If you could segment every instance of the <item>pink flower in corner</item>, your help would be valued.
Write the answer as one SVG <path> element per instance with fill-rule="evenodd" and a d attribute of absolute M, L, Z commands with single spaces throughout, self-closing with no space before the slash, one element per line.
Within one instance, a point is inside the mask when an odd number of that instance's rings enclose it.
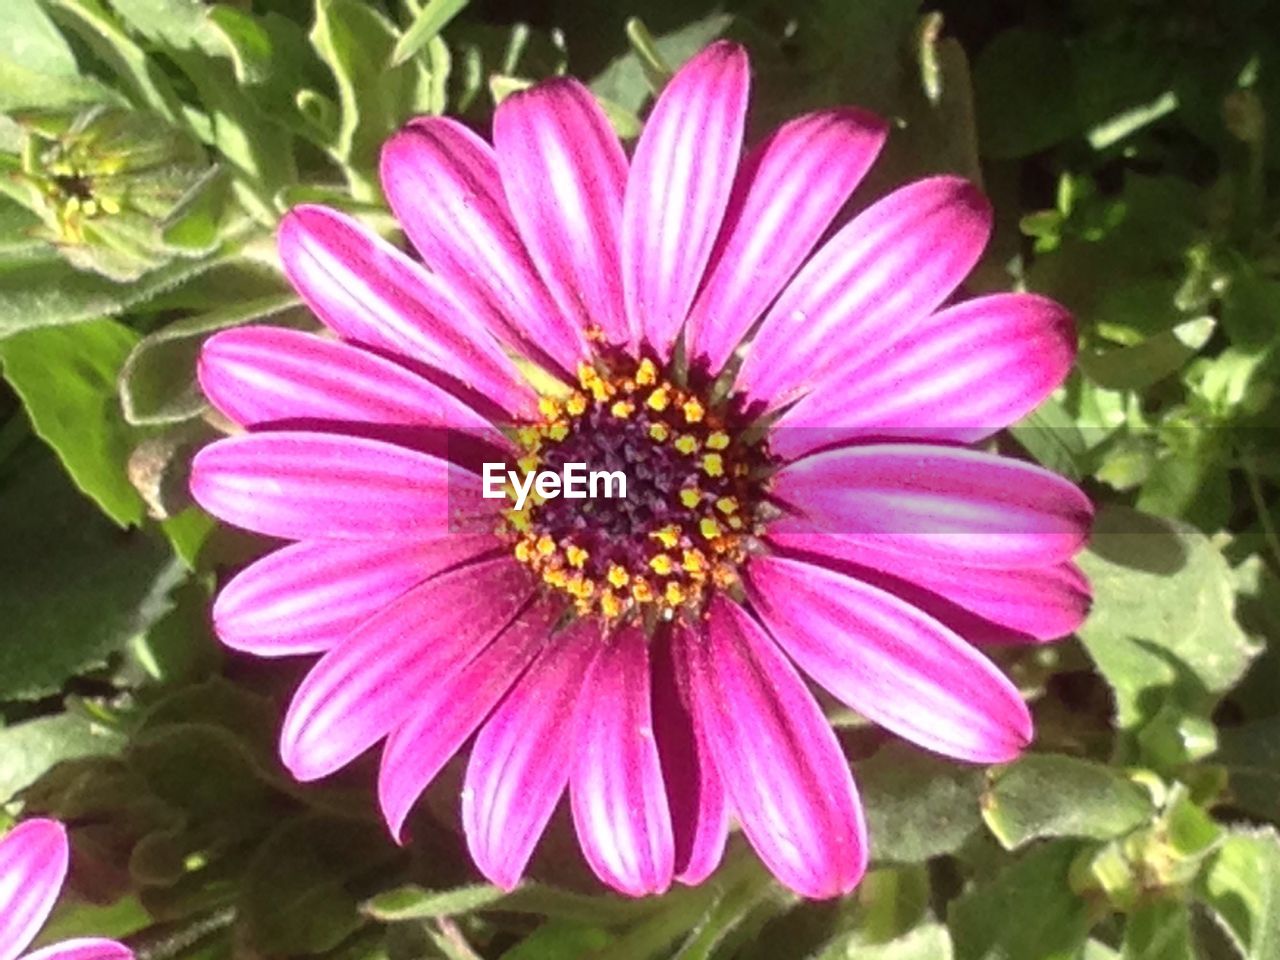
<path fill-rule="evenodd" d="M 281 738 L 282 759 L 300 780 L 323 778 L 383 740 L 378 792 L 386 822 L 398 838 L 419 795 L 473 736 L 460 806 L 473 859 L 496 884 L 514 886 L 565 791 L 585 857 L 604 882 L 635 896 L 705 879 L 719 861 L 732 820 L 781 881 L 806 897 L 838 896 L 857 885 L 868 860 L 865 826 L 849 765 L 808 684 L 813 683 L 888 730 L 946 756 L 979 763 L 1010 761 L 1032 738 L 1030 714 L 1014 686 L 972 643 L 1036 643 L 1069 634 L 1084 618 L 1090 591 L 1072 559 L 1087 537 L 1091 504 L 1070 482 L 1023 462 L 965 448 L 1024 416 L 1064 379 L 1075 354 L 1073 323 L 1059 305 L 1029 294 L 1001 294 L 947 304 L 987 242 L 991 211 L 977 189 L 956 177 L 926 178 L 877 201 L 823 240 L 884 142 L 886 124 L 859 109 L 824 110 L 790 121 L 740 159 L 749 82 L 745 51 L 722 41 L 701 52 L 668 83 L 629 159 L 589 91 L 561 78 L 512 96 L 498 108 L 491 145 L 451 118 L 416 119 L 384 147 L 382 185 L 421 263 L 334 209 L 298 206 L 282 222 L 278 245 L 291 282 L 337 338 L 261 327 L 218 333 L 204 347 L 199 376 L 210 401 L 247 432 L 205 447 L 193 462 L 192 489 L 200 504 L 232 524 L 293 542 L 242 571 L 221 592 L 213 616 L 225 644 L 261 656 L 322 654 L 292 700 Z M 535 499 L 523 508 L 481 496 L 480 462 L 499 460 L 525 471 L 581 462 L 629 476 L 627 499 Z"/>
<path fill-rule="evenodd" d="M 46 819 L 33 819 L 21 823 L 0 840 L 0 960 L 16 960 L 32 942 L 50 914 L 61 891 L 68 868 L 69 852 L 65 828 L 58 822 Z M 40 949 L 25 955 L 25 960 L 131 960 L 133 953 L 121 943 L 105 939 L 88 938 L 69 940 Z"/>

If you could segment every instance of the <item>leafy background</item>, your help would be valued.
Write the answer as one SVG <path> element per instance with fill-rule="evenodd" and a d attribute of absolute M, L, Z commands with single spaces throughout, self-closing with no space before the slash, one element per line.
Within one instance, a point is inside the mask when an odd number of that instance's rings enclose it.
<path fill-rule="evenodd" d="M 73 824 L 74 877 L 47 938 L 89 931 L 127 937 L 145 959 L 310 956 L 333 958 L 860 958 L 864 960 L 1153 960 L 1280 957 L 1280 443 L 1280 203 L 1280 11 L 1265 0 L 982 0 L 935 5 L 912 0 L 648 0 L 634 8 L 601 0 L 384 0 L 5 0 L 0 56 L 0 795 L 8 812 L 51 813 Z M 265 546 L 212 523 L 184 494 L 189 453 L 220 431 L 192 380 L 194 355 L 209 332 L 247 322 L 312 325 L 280 275 L 270 236 L 281 211 L 304 198 L 340 205 L 394 236 L 374 175 L 379 143 L 411 114 L 450 112 L 482 125 L 503 95 L 555 72 L 587 77 L 622 135 L 634 138 L 653 92 L 691 52 L 721 34 L 747 43 L 755 66 L 752 135 L 805 108 L 858 102 L 894 118 L 889 151 L 856 203 L 927 171 L 955 170 L 980 180 L 996 202 L 999 229 L 971 289 L 1026 287 L 1059 297 L 1079 317 L 1081 358 L 1065 389 L 1000 442 L 1081 481 L 1102 509 L 1086 564 L 1098 597 L 1079 637 L 1045 648 L 997 653 L 1034 703 L 1039 739 L 1025 760 L 989 771 L 942 762 L 883 737 L 851 716 L 836 717 L 868 806 L 875 864 L 857 893 L 841 902 L 802 905 L 773 883 L 738 841 L 708 884 L 637 902 L 604 894 L 581 866 L 565 823 L 554 824 L 528 884 L 508 895 L 476 882 L 455 829 L 456 777 L 446 776 L 421 807 L 409 849 L 390 845 L 372 807 L 368 765 L 303 790 L 284 775 L 273 749 L 282 704 L 305 664 L 256 664 L 217 649 L 206 611 L 218 580 Z"/>

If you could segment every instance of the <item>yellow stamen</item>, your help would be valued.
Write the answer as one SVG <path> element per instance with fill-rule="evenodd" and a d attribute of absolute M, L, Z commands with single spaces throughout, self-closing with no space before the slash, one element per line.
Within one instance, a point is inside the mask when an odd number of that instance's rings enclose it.
<path fill-rule="evenodd" d="M 682 434 L 675 440 L 674 445 L 678 452 L 686 455 L 690 455 L 697 451 L 698 445 L 696 438 L 688 434 Z"/>
<path fill-rule="evenodd" d="M 615 587 L 620 589 L 626 586 L 630 578 L 626 570 L 618 564 L 612 564 L 607 574 L 608 581 Z"/>
<path fill-rule="evenodd" d="M 670 402 L 670 395 L 667 387 L 663 386 L 656 389 L 648 397 L 647 404 L 651 409 L 660 412 L 666 409 Z"/>
<path fill-rule="evenodd" d="M 730 443 L 730 438 L 727 433 L 720 431 L 714 431 L 707 438 L 706 445 L 708 449 L 719 451 L 728 447 Z"/>
<path fill-rule="evenodd" d="M 663 552 L 654 556 L 649 562 L 650 567 L 661 576 L 665 576 L 671 573 L 674 566 L 670 557 Z"/>
<path fill-rule="evenodd" d="M 721 455 L 717 453 L 708 453 L 703 456 L 702 461 L 702 469 L 710 477 L 720 477 L 724 475 L 723 459 Z"/>
<path fill-rule="evenodd" d="M 701 422 L 705 414 L 705 409 L 699 401 L 693 398 L 689 398 L 683 405 L 683 410 L 685 418 L 688 423 L 696 423 Z"/>
<path fill-rule="evenodd" d="M 670 430 L 664 423 L 655 423 L 650 425 L 649 430 L 649 434 L 652 439 L 660 443 L 666 442 L 670 435 Z"/>
<path fill-rule="evenodd" d="M 653 385 L 657 379 L 657 371 L 656 367 L 650 359 L 646 358 L 640 363 L 635 375 L 635 382 L 639 385 L 646 386 Z"/>

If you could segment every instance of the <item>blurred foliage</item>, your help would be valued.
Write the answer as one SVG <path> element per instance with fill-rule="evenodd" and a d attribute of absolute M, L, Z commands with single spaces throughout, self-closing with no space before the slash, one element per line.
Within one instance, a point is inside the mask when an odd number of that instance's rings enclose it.
<path fill-rule="evenodd" d="M 994 0 L 933 4 L 912 0 L 650 0 L 634 8 L 602 0 L 384 0 L 7 0 L 0 49 L 0 444 L 0 793 L 10 813 L 52 813 L 74 827 L 73 895 L 59 907 L 47 938 L 92 932 L 127 937 L 147 959 L 310 956 L 347 960 L 417 957 L 948 960 L 1277 960 L 1280 952 L 1280 442 L 1280 12 L 1267 0 Z M 304 789 L 290 780 L 274 755 L 280 712 L 301 667 L 227 657 L 211 638 L 207 610 L 217 579 L 266 547 L 214 524 L 188 501 L 184 480 L 189 453 L 218 430 L 193 381 L 199 343 L 213 331 L 248 322 L 312 325 L 281 275 L 270 235 L 281 212 L 303 199 L 339 205 L 393 236 L 376 178 L 378 144 L 412 114 L 451 112 L 481 126 L 506 93 L 559 72 L 588 77 L 622 137 L 635 137 L 654 92 L 685 58 L 721 34 L 747 43 L 755 66 L 752 137 L 803 108 L 860 103 L 894 120 L 890 146 L 854 206 L 913 176 L 950 169 L 980 180 L 996 204 L 998 232 L 970 287 L 1043 290 L 1074 310 L 1081 340 L 1080 365 L 1057 396 L 998 442 L 1079 480 L 1103 508 L 1085 565 L 1098 596 L 1080 637 L 1041 649 L 993 651 L 1034 703 L 1039 733 L 1034 753 L 990 772 L 942 762 L 855 725 L 842 728 L 868 810 L 875 862 L 862 887 L 843 903 L 802 904 L 776 886 L 736 838 L 723 868 L 705 885 L 638 902 L 603 893 L 577 861 L 567 824 L 554 823 L 531 881 L 509 895 L 476 882 L 456 831 L 457 776 L 446 775 L 419 810 L 410 847 L 394 847 L 372 808 L 368 765 Z"/>

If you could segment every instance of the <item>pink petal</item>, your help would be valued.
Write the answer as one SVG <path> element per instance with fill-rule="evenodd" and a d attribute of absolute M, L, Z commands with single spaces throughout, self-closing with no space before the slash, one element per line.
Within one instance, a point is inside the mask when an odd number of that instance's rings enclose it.
<path fill-rule="evenodd" d="M 449 285 L 347 215 L 323 207 L 306 205 L 293 208 L 281 222 L 277 236 L 280 257 L 292 284 L 329 328 L 348 339 L 426 363 L 515 415 L 533 416 L 537 398 L 467 302 L 452 293 Z"/>
<path fill-rule="evenodd" d="M 518 882 L 566 786 L 576 749 L 572 719 L 583 689 L 583 679 L 604 644 L 594 620 L 580 620 L 552 638 L 543 652 L 483 727 L 472 750 L 462 795 L 462 818 L 470 852 L 483 875 L 503 889 L 512 889 Z"/>
<path fill-rule="evenodd" d="M 393 836 L 401 843 L 404 823 L 418 798 L 502 698 L 548 640 L 563 605 L 545 601 L 524 612 L 487 647 L 478 650 L 466 664 L 420 693 L 410 718 L 390 735 L 383 753 L 378 784 L 380 808 Z"/>
<path fill-rule="evenodd" d="M 647 638 L 643 630 L 632 625 L 617 632 L 607 641 L 586 682 L 584 697 L 575 721 L 577 747 L 570 774 L 571 805 L 575 827 L 588 863 L 603 882 L 634 897 L 666 891 L 673 877 L 675 852 L 671 818 L 655 736 Z"/>
<path fill-rule="evenodd" d="M 880 150 L 887 134 L 887 123 L 872 114 L 856 109 L 834 109 L 809 114 L 790 121 L 748 154 L 739 173 L 704 285 L 688 320 L 689 355 L 715 374 L 720 370 L 744 336 L 795 273 L 851 195 Z"/>
<path fill-rule="evenodd" d="M 246 327 L 217 333 L 204 344 L 197 370 L 205 394 L 218 409 L 237 424 L 249 426 L 279 421 L 313 419 L 379 424 L 436 427 L 468 433 L 508 451 L 510 445 L 491 423 L 452 393 L 397 364 L 375 354 L 344 343 L 293 330 L 269 327 Z"/>
<path fill-rule="evenodd" d="M 898 437 L 966 443 L 977 442 L 1023 417 L 1041 403 L 1066 377 L 1075 358 L 1076 338 L 1071 316 L 1061 305 L 1037 295 L 1012 293 L 974 299 L 935 314 L 887 350 L 842 371 L 784 413 L 773 427 L 770 443 L 774 454 L 790 459 L 822 446 L 859 436 Z"/>
<path fill-rule="evenodd" d="M 234 649 L 265 657 L 273 657 L 325 652 L 341 642 L 365 621 L 412 588 L 443 571 L 501 546 L 492 534 L 450 535 L 427 541 L 308 541 L 292 544 L 263 557 L 233 578 L 220 592 L 213 606 L 213 622 L 221 642 Z"/>
<path fill-rule="evenodd" d="M 654 726 L 671 815 L 675 850 L 676 879 L 687 885 L 698 885 L 714 871 L 722 859 L 728 834 L 728 810 L 722 782 L 701 730 L 693 721 L 686 658 L 676 661 L 673 648 L 678 644 L 684 649 L 697 639 L 687 637 L 677 641 L 660 634 L 653 642 L 653 704 Z"/>
<path fill-rule="evenodd" d="M 62 824 L 49 819 L 31 819 L 19 824 L 0 840 L 0 960 L 13 960 L 20 955 L 40 930 L 57 900 L 68 869 L 69 853 L 66 831 Z"/>
<path fill-rule="evenodd" d="M 222 439 L 201 449 L 193 459 L 190 486 L 193 496 L 205 509 L 227 522 L 256 532 L 287 539 L 428 539 L 454 532 L 473 532 L 488 526 L 477 519 L 493 515 L 502 501 L 481 499 L 480 478 L 445 459 L 377 440 L 299 431 L 274 431 Z"/>
<path fill-rule="evenodd" d="M 23 960 L 132 960 L 134 954 L 128 947 L 116 941 L 98 938 L 79 938 L 60 942 L 26 954 Z"/>
<path fill-rule="evenodd" d="M 410 717 L 423 696 L 465 664 L 512 620 L 534 590 L 526 568 L 509 556 L 453 570 L 416 587 L 369 620 L 346 641 L 326 654 L 311 670 L 295 694 L 282 727 L 281 758 L 297 779 L 309 782 L 342 767 Z"/>
<path fill-rule="evenodd" d="M 790 657 L 805 673 L 858 713 L 919 745 L 951 757 L 978 762 L 997 763 L 1013 760 L 1033 738 L 1031 716 L 1017 689 L 994 665 L 947 628 L 894 595 L 817 565 L 774 557 L 758 557 L 749 564 L 748 594 L 756 611 Z"/>
<path fill-rule="evenodd" d="M 768 313 L 750 347 L 735 387 L 752 402 L 774 410 L 819 385 L 827 376 L 906 335 L 952 293 L 977 262 L 990 234 L 991 210 L 983 195 L 970 183 L 955 177 L 934 177 L 908 185 L 887 196 L 856 217 L 819 250 L 784 291 Z"/>
<path fill-rule="evenodd" d="M 861 570 L 888 575 L 869 580 L 928 610 L 929 594 L 994 624 L 1025 636 L 1025 642 L 1053 640 L 1073 633 L 1082 623 L 1090 608 L 1090 588 L 1076 564 L 1067 562 L 1047 566 L 1004 569 L 945 563 L 935 560 L 925 563 L 908 554 L 884 551 L 838 535 L 769 533 L 769 541 L 777 547 L 855 565 Z M 991 640 L 990 634 L 980 637 L 957 630 L 971 642 Z M 894 590 L 894 583 L 921 588 L 917 590 Z"/>
<path fill-rule="evenodd" d="M 613 129 L 591 93 L 578 81 L 560 77 L 506 98 L 495 113 L 493 135 L 505 192 L 520 234 L 560 310 L 584 331 L 599 328 L 609 343 L 624 345 L 634 341 L 623 306 L 619 248 L 624 192 L 627 179 L 627 160 Z"/>
<path fill-rule="evenodd" d="M 784 467 L 771 481 L 773 495 L 799 514 L 775 521 L 774 532 L 835 535 L 878 549 L 911 555 L 916 559 L 1001 568 L 1045 566 L 1067 560 L 1085 545 L 1093 509 L 1086 496 L 1070 482 L 1038 466 L 982 452 L 938 446 L 885 444 L 835 449 L 810 456 Z"/>
<path fill-rule="evenodd" d="M 722 40 L 711 45 L 688 62 L 667 84 L 647 121 L 636 148 L 626 194 L 622 230 L 622 272 L 630 324 L 665 361 L 693 305 L 729 201 L 740 156 L 749 85 L 749 64 L 743 48 Z"/>
<path fill-rule="evenodd" d="M 382 151 L 381 177 L 390 205 L 425 262 L 452 288 L 459 291 L 486 326 L 500 334 L 506 344 L 544 353 L 564 371 L 575 372 L 577 363 L 589 353 L 581 328 L 558 308 L 538 276 L 513 222 L 492 148 L 458 121 L 440 116 L 415 119 L 387 142 Z"/>
<path fill-rule="evenodd" d="M 742 608 L 718 595 L 712 602 L 706 631 L 701 637 L 685 632 L 677 635 L 680 647 L 675 655 L 687 658 L 697 724 L 701 726 L 745 835 L 772 873 L 784 884 L 804 897 L 826 898 L 849 893 L 865 873 L 868 853 L 865 824 L 848 764 L 827 721 L 798 674 L 756 622 Z"/>

